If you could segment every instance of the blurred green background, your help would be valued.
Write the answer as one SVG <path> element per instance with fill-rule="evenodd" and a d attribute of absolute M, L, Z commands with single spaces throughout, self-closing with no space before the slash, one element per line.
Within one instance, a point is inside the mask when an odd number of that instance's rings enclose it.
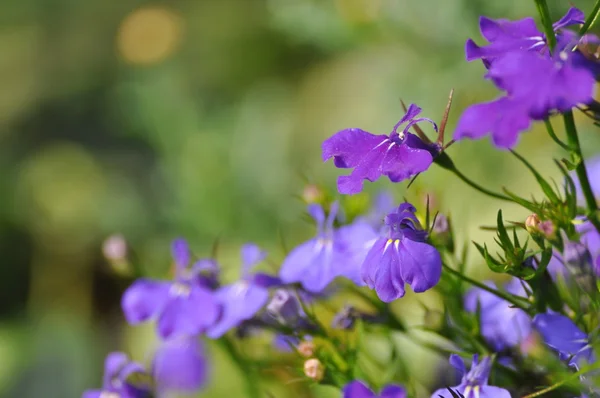
<path fill-rule="evenodd" d="M 495 97 L 495 88 L 482 80 L 483 66 L 464 61 L 463 44 L 469 36 L 480 42 L 478 16 L 517 18 L 536 14 L 533 0 L 195 0 L 146 1 L 134 0 L 8 0 L 0 3 L 0 319 L 0 396 L 57 398 L 78 397 L 85 388 L 100 386 L 104 354 L 121 348 L 140 360 L 147 360 L 155 343 L 151 326 L 134 328 L 125 325 L 119 307 L 120 294 L 131 280 L 105 261 L 101 248 L 107 236 L 121 234 L 147 275 L 164 276 L 170 266 L 169 243 L 175 236 L 185 236 L 199 256 L 207 256 L 218 237 L 220 241 L 219 258 L 233 279 L 237 272 L 239 244 L 250 240 L 272 251 L 275 262 L 282 258 L 281 236 L 292 246 L 314 233 L 302 219 L 303 205 L 299 197 L 307 181 L 333 188 L 338 171 L 320 161 L 320 143 L 341 128 L 358 127 L 377 133 L 387 133 L 403 114 L 399 99 L 421 105 L 425 115 L 439 121 L 450 89 L 456 89 L 450 128 L 466 105 Z M 460 239 L 490 239 L 478 226 L 493 223 L 498 206 L 436 167 L 419 178 L 407 196 L 420 203 L 430 193 L 438 209 L 452 215 Z M 508 154 L 494 150 L 488 141 L 458 143 L 448 151 L 460 168 L 476 180 L 496 189 L 505 184 L 521 194 L 538 190 L 533 181 Z M 215 346 L 207 347 L 214 366 L 212 381 L 202 396 L 243 396 L 236 371 Z M 558 176 L 550 156 L 563 156 L 540 129 L 525 135 L 518 148 L 548 175 Z M 600 143 L 587 120 L 580 118 L 584 148 L 590 155 Z M 407 184 L 390 185 L 384 181 L 367 185 L 367 192 L 390 187 L 401 198 Z M 557 20 L 569 5 L 567 1 L 552 1 L 553 16 Z M 509 219 L 522 220 L 527 214 L 505 205 Z M 573 4 L 589 11 L 592 1 L 572 0 Z M 411 360 L 418 364 L 436 357 L 417 354 Z M 473 260 L 473 272 L 486 276 L 481 264 Z M 275 396 L 290 396 L 296 382 Z M 402 316 L 421 322 L 408 308 Z M 434 374 L 424 374 L 421 379 L 426 386 Z M 414 299 L 409 294 L 402 306 Z"/>

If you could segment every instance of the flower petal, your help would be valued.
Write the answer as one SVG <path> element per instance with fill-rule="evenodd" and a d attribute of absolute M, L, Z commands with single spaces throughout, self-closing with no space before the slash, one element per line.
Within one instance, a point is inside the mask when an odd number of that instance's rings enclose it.
<path fill-rule="evenodd" d="M 249 243 L 242 246 L 241 250 L 242 264 L 242 275 L 249 275 L 249 273 L 254 266 L 265 259 L 267 255 L 267 253 L 254 244 Z"/>
<path fill-rule="evenodd" d="M 342 392 L 342 398 L 377 398 L 376 394 L 364 383 L 358 380 L 354 380 L 343 387 Z"/>
<path fill-rule="evenodd" d="M 583 348 L 587 345 L 588 336 L 582 331 L 568 318 L 562 315 L 546 313 L 547 314 L 537 314 L 534 318 L 533 323 L 535 328 L 542 336 L 546 344 L 552 348 L 565 355 L 570 356 L 577 354 Z"/>
<path fill-rule="evenodd" d="M 171 246 L 172 256 L 178 268 L 182 269 L 188 266 L 191 260 L 191 253 L 188 245 L 186 241 L 182 238 L 178 238 L 173 241 Z"/>
<path fill-rule="evenodd" d="M 283 262 L 279 274 L 283 282 L 288 283 L 300 282 L 306 290 L 312 292 L 321 292 L 337 275 L 333 267 L 334 251 L 333 246 L 333 242 L 320 239 L 314 239 L 300 245 L 291 251 Z M 343 266 L 343 264 L 338 265 Z"/>
<path fill-rule="evenodd" d="M 184 294 L 172 296 L 165 307 L 158 320 L 158 330 L 161 337 L 166 338 L 177 336 L 194 335 L 204 330 L 215 323 L 219 314 L 219 308 L 215 296 L 210 291 L 198 286 L 191 286 L 188 295 Z"/>
<path fill-rule="evenodd" d="M 112 383 L 119 375 L 122 370 L 129 361 L 127 355 L 121 352 L 113 352 L 108 354 L 105 360 L 104 368 L 103 385 L 104 388 L 112 388 Z"/>
<path fill-rule="evenodd" d="M 322 161 L 326 161 L 333 156 L 336 167 L 341 168 L 352 168 L 357 166 L 367 154 L 375 147 L 385 141 L 388 137 L 384 135 L 375 135 L 357 128 L 353 128 L 340 131 L 323 142 L 322 147 Z"/>
<path fill-rule="evenodd" d="M 405 398 L 407 397 L 406 390 L 402 387 L 398 385 L 388 385 L 383 388 L 380 393 L 380 398 Z"/>
<path fill-rule="evenodd" d="M 166 341 L 159 347 L 155 354 L 153 362 L 153 374 L 156 380 L 158 390 L 163 394 L 168 391 L 191 392 L 198 390 L 204 385 L 207 379 L 208 369 L 207 362 L 203 352 L 203 349 L 197 337 L 185 337 Z"/>
<path fill-rule="evenodd" d="M 585 16 L 583 12 L 575 7 L 571 7 L 567 12 L 560 20 L 553 24 L 553 27 L 555 31 L 571 25 L 582 24 L 585 22 Z"/>
<path fill-rule="evenodd" d="M 440 254 L 436 248 L 426 243 L 413 241 L 409 239 L 404 239 L 400 241 L 398 252 L 400 256 L 400 268 L 404 281 L 410 285 L 414 292 L 422 292 L 431 288 L 437 284 L 441 276 L 441 270 L 442 266 Z"/>
<path fill-rule="evenodd" d="M 145 321 L 157 315 L 161 312 L 168 298 L 169 291 L 171 284 L 170 282 L 163 282 L 142 278 L 133 283 L 123 294 L 121 303 L 123 312 L 128 323 L 133 324 L 137 324 Z"/>

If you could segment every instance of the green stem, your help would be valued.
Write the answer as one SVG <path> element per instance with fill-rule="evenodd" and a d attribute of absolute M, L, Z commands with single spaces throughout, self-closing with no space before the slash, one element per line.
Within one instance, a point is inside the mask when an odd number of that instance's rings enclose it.
<path fill-rule="evenodd" d="M 448 266 L 447 264 L 443 263 L 443 267 L 449 272 L 468 283 L 493 294 L 500 298 L 504 299 L 512 304 L 516 307 L 521 309 L 531 314 L 532 310 L 530 306 L 524 303 L 530 303 L 527 299 L 510 294 L 490 287 L 485 284 L 472 279 Z"/>
<path fill-rule="evenodd" d="M 548 133 L 552 140 L 564 149 L 571 152 L 571 148 L 565 143 L 559 139 L 557 135 L 556 135 L 552 125 L 549 119 L 545 119 L 544 122 Z"/>
<path fill-rule="evenodd" d="M 513 202 L 511 198 L 502 194 L 491 191 L 479 185 L 467 177 L 463 174 L 457 169 L 455 168 L 451 169 L 451 171 L 464 182 L 468 185 L 480 192 L 484 194 L 501 200 Z"/>
<path fill-rule="evenodd" d="M 576 172 L 586 203 L 588 211 L 588 219 L 594 226 L 599 233 L 600 231 L 600 223 L 598 219 L 598 206 L 588 178 L 587 171 L 583 157 L 576 127 L 572 111 L 568 111 L 563 115 L 564 119 L 565 127 L 569 145 L 575 153 L 578 158 L 579 162 L 576 167 Z"/>
<path fill-rule="evenodd" d="M 541 20 L 545 33 L 549 49 L 552 51 L 556 44 L 556 38 L 553 27 L 548 6 L 546 0 L 535 0 L 536 5 L 541 18 Z"/>
<path fill-rule="evenodd" d="M 582 36 L 587 32 L 596 21 L 597 20 L 599 15 L 600 15 L 600 0 L 597 0 L 594 7 L 592 11 L 588 16 L 585 22 L 579 31 L 579 35 Z"/>
<path fill-rule="evenodd" d="M 239 353 L 231 340 L 227 335 L 217 340 L 222 346 L 234 362 L 239 368 L 245 381 L 247 398 L 260 398 L 261 396 L 258 382 L 258 378 L 255 371 L 246 359 Z"/>
<path fill-rule="evenodd" d="M 600 362 L 597 362 L 584 368 L 577 372 L 572 374 L 567 378 L 548 387 L 531 394 L 521 397 L 524 398 L 532 398 L 540 396 L 552 391 L 572 381 L 577 379 L 584 374 L 600 368 Z"/>

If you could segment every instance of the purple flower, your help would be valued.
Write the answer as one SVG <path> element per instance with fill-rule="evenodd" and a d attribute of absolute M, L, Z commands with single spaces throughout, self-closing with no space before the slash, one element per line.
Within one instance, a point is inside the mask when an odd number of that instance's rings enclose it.
<path fill-rule="evenodd" d="M 208 368 L 202 345 L 197 337 L 185 337 L 171 339 L 162 343 L 155 353 L 153 361 L 152 372 L 155 379 L 158 391 L 162 394 L 167 391 L 192 392 L 201 388 L 206 382 L 207 378 Z"/>
<path fill-rule="evenodd" d="M 467 61 L 482 59 L 489 65 L 495 59 L 510 52 L 519 51 L 533 51 L 540 52 L 547 48 L 546 38 L 544 34 L 538 30 L 534 20 L 530 17 L 515 21 L 511 21 L 503 19 L 496 20 L 485 17 L 480 17 L 480 30 L 482 35 L 490 44 L 483 47 L 478 46 L 472 39 L 467 40 L 465 49 Z M 584 23 L 585 18 L 583 13 L 576 8 L 571 8 L 558 22 L 553 25 L 555 32 L 559 32 L 561 29 L 571 25 Z"/>
<path fill-rule="evenodd" d="M 261 310 L 266 303 L 269 297 L 269 293 L 268 288 L 279 283 L 279 279 L 262 274 L 252 275 L 250 272 L 255 265 L 260 262 L 266 257 L 266 253 L 255 245 L 251 244 L 246 244 L 241 248 L 242 266 L 242 279 L 232 284 L 221 287 L 215 292 L 217 300 L 222 306 L 222 311 L 221 316 L 216 324 L 209 328 L 206 334 L 212 338 L 219 338 L 229 330 L 240 325 L 244 321 L 253 317 L 257 312 Z"/>
<path fill-rule="evenodd" d="M 368 287 L 375 290 L 382 301 L 390 302 L 405 295 L 405 283 L 409 284 L 415 292 L 423 292 L 435 286 L 441 277 L 441 257 L 436 248 L 426 243 L 427 231 L 423 230 L 415 214 L 416 209 L 408 202 L 400 205 L 397 211 L 386 216 L 385 223 L 390 227 L 388 237 L 380 237 L 374 244 L 362 265 L 361 274 Z"/>
<path fill-rule="evenodd" d="M 379 395 L 375 393 L 363 382 L 359 380 L 355 380 L 343 386 L 342 395 L 343 398 L 406 398 L 407 396 L 406 390 L 401 386 L 393 384 L 389 384 L 382 389 Z"/>
<path fill-rule="evenodd" d="M 98 390 L 89 390 L 83 393 L 82 398 L 101 398 L 107 396 L 116 396 L 124 398 L 135 398 L 150 397 L 151 388 L 149 382 L 135 383 L 133 381 L 136 377 L 143 380 L 147 375 L 142 366 L 129 360 L 126 354 L 119 352 L 113 352 L 106 356 L 102 389 Z"/>
<path fill-rule="evenodd" d="M 469 291 L 465 298 L 465 309 L 470 312 L 476 312 L 479 305 L 481 317 L 480 319 L 481 327 L 481 332 L 486 341 L 498 351 L 518 345 L 530 335 L 532 322 L 527 313 L 520 309 L 513 306 L 508 302 L 482 289 L 474 288 Z M 506 286 L 506 291 L 519 296 L 526 297 L 526 293 L 519 279 L 513 278 Z M 493 285 L 491 282 L 487 285 Z"/>
<path fill-rule="evenodd" d="M 202 260 L 188 268 L 191 256 L 185 240 L 177 239 L 172 244 L 173 257 L 176 264 L 176 276 L 174 281 L 158 281 L 145 278 L 139 279 L 130 286 L 123 295 L 121 304 L 127 321 L 131 324 L 137 324 L 157 317 L 158 323 L 158 333 L 163 338 L 169 338 L 176 335 L 194 335 L 204 331 L 216 321 L 219 314 L 219 306 L 212 292 L 205 287 L 204 281 L 200 276 L 200 270 L 204 269 L 206 263 Z"/>
<path fill-rule="evenodd" d="M 466 373 L 466 368 L 463 359 L 457 355 L 452 354 L 449 361 L 452 366 L 460 372 L 461 376 L 461 381 L 459 385 L 451 388 L 454 392 L 461 394 L 466 398 L 477 398 L 481 397 L 490 398 L 511 398 L 510 394 L 507 390 L 497 387 L 488 385 L 488 380 L 491 369 L 491 361 L 489 357 L 485 357 L 481 362 L 478 362 L 478 355 L 474 355 L 470 371 Z M 452 398 L 453 396 L 448 388 L 442 388 L 433 393 L 431 398 Z"/>
<path fill-rule="evenodd" d="M 363 284 L 360 274 L 360 267 L 370 247 L 377 237 L 377 233 L 367 223 L 359 222 L 336 229 L 332 226 L 338 210 L 337 201 L 332 206 L 326 220 L 324 210 L 319 205 L 313 204 L 308 206 L 308 211 L 317 223 L 318 233 L 316 237 L 298 246 L 289 253 L 281 266 L 280 277 L 284 283 L 301 283 L 304 289 L 314 293 L 320 292 L 339 275 L 348 278 L 359 285 Z"/>
<path fill-rule="evenodd" d="M 409 132 L 410 127 L 419 122 L 426 121 L 431 122 L 437 132 L 437 125 L 428 118 L 416 118 L 422 109 L 412 103 L 403 117 L 394 127 L 389 135 L 375 135 L 357 128 L 346 129 L 339 132 L 323 142 L 322 147 L 322 157 L 324 162 L 333 157 L 335 166 L 339 168 L 353 168 L 351 175 L 338 177 L 338 191 L 343 194 L 352 194 L 359 193 L 363 186 L 363 180 L 376 181 L 380 176 L 385 175 L 393 182 L 400 182 L 428 169 L 440 148 L 432 144 L 425 144 L 421 139 Z M 406 123 L 406 125 L 400 133 L 397 131 L 400 126 Z"/>
<path fill-rule="evenodd" d="M 547 345 L 559 353 L 559 357 L 563 360 L 568 360 L 568 365 L 577 368 L 583 363 L 594 363 L 594 354 L 589 342 L 587 334 L 582 331 L 568 318 L 559 314 L 547 313 L 545 314 L 537 314 L 533 320 L 533 324 L 536 329 L 541 335 Z"/>

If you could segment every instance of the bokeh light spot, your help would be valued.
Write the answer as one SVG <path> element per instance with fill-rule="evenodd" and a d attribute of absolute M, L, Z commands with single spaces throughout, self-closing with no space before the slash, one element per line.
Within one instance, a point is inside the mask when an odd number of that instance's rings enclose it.
<path fill-rule="evenodd" d="M 122 21 L 117 36 L 117 44 L 119 52 L 125 61 L 132 64 L 147 65 L 154 64 L 162 61 L 174 53 L 180 43 L 183 31 L 183 19 L 173 11 L 166 8 L 156 7 L 144 7 L 135 10 Z"/>

